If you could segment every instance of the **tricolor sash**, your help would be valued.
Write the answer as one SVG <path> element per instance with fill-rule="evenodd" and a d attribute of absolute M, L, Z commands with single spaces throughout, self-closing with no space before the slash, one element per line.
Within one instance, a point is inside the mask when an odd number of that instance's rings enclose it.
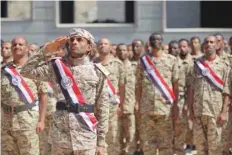
<path fill-rule="evenodd" d="M 63 62 L 61 59 L 56 59 L 52 61 L 52 65 L 54 69 L 55 73 L 57 79 L 64 96 L 67 102 L 71 101 L 74 104 L 86 104 L 85 100 L 75 80 L 69 67 L 65 64 Z M 82 117 L 90 129 L 91 130 L 95 132 L 96 130 L 97 120 L 93 113 L 80 112 L 79 115 L 82 116 Z"/>
<path fill-rule="evenodd" d="M 48 82 L 48 93 L 53 94 L 53 90 L 51 82 Z"/>
<path fill-rule="evenodd" d="M 4 68 L 5 72 L 10 76 L 8 77 L 11 82 L 12 86 L 15 88 L 21 99 L 23 101 L 28 104 L 35 102 L 35 98 L 30 88 L 22 77 L 19 73 L 15 68 L 16 67 L 11 66 L 7 66 Z"/>
<path fill-rule="evenodd" d="M 140 58 L 140 59 L 142 66 L 150 79 L 154 85 L 155 85 L 165 98 L 166 99 L 171 103 L 173 103 L 175 100 L 175 96 L 173 91 L 167 84 L 164 79 L 154 65 L 149 57 L 149 56 L 146 55 Z"/>
<path fill-rule="evenodd" d="M 120 100 L 117 96 L 116 91 L 112 83 L 108 77 L 107 76 L 107 81 L 109 96 L 113 98 L 114 98 L 117 104 L 120 104 Z"/>
<path fill-rule="evenodd" d="M 222 79 L 221 80 L 219 76 L 217 76 L 217 75 L 210 67 L 207 63 L 202 60 L 199 60 L 195 62 L 198 68 L 200 69 L 201 73 L 203 76 L 204 77 L 214 85 L 222 91 L 223 90 L 224 82 Z"/>

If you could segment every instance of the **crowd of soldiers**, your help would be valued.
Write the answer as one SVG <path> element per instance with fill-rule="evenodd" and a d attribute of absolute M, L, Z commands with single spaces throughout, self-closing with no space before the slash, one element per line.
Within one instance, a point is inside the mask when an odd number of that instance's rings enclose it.
<path fill-rule="evenodd" d="M 60 37 L 52 41 L 45 42 L 43 46 L 31 44 L 23 37 L 16 37 L 9 41 L 2 41 L 1 48 L 1 155 L 115 155 L 183 155 L 187 154 L 210 155 L 232 155 L 232 108 L 231 104 L 232 88 L 232 36 L 228 42 L 224 39 L 223 35 L 219 33 L 205 37 L 202 43 L 199 37 L 192 37 L 190 41 L 186 39 L 173 40 L 168 44 L 164 44 L 162 33 L 152 33 L 145 44 L 141 39 L 134 39 L 130 45 L 122 44 L 112 44 L 108 38 L 102 38 L 96 43 L 90 32 L 79 28 L 73 28 L 66 37 Z"/>

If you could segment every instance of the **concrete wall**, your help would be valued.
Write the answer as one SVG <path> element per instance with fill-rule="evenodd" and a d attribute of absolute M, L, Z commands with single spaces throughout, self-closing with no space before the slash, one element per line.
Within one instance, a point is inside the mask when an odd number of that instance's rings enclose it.
<path fill-rule="evenodd" d="M 21 35 L 26 37 L 29 41 L 34 43 L 43 44 L 45 41 L 52 40 L 59 36 L 67 35 L 70 28 L 57 28 L 55 21 L 55 1 L 33 1 L 33 19 L 25 21 L 5 21 L 1 23 L 1 35 L 3 39 L 7 40 L 11 40 L 15 36 Z M 159 1 L 137 1 L 135 9 L 136 22 L 133 27 L 98 27 L 100 28 L 92 27 L 86 27 L 95 37 L 97 41 L 101 37 L 107 37 L 114 43 L 119 43 L 123 42 L 126 43 L 130 43 L 133 39 L 138 38 L 147 41 L 149 35 L 153 32 L 163 32 L 163 27 L 162 25 L 163 21 L 162 16 L 162 12 L 163 2 Z M 163 33 L 164 37 L 164 42 L 167 43 L 173 39 L 185 38 L 189 39 L 191 36 L 196 35 L 202 38 L 207 35 L 212 33 L 184 32 L 169 32 Z M 226 33 L 223 33 L 227 39 L 232 34 L 230 31 Z M 178 21 L 172 21 L 175 22 L 180 22 Z M 172 7 L 169 8 L 172 9 Z"/>

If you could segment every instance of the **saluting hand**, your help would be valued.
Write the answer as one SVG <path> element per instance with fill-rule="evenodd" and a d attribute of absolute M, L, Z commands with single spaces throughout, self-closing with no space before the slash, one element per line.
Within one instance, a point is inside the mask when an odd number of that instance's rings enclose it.
<path fill-rule="evenodd" d="M 44 52 L 45 52 L 44 54 L 47 59 L 53 57 L 62 57 L 65 53 L 62 48 L 63 45 L 66 44 L 67 40 L 68 42 L 68 37 L 59 37 L 55 40 L 47 43 L 44 48 L 45 48 Z"/>

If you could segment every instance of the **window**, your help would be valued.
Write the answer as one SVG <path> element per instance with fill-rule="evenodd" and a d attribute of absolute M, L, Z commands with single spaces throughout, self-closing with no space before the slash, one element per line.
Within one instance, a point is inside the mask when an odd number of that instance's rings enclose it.
<path fill-rule="evenodd" d="M 217 31 L 232 32 L 232 21 L 228 19 L 230 19 L 230 10 L 232 7 L 232 1 L 167 1 L 163 3 L 163 21 L 164 31 L 176 32 L 185 31 L 189 32 L 190 31 L 194 32 L 195 31 L 209 32 L 213 31 Z"/>
<path fill-rule="evenodd" d="M 20 20 L 31 19 L 31 18 L 32 12 L 31 14 L 32 8 L 32 2 L 30 1 L 9 1 L 3 0 L 5 1 L 1 1 L 1 20 Z M 16 10 L 18 11 L 15 11 Z"/>
<path fill-rule="evenodd" d="M 75 24 L 82 25 L 97 25 L 102 24 L 107 25 L 114 24 L 132 24 L 135 22 L 134 13 L 134 1 L 101 1 L 93 0 L 91 1 L 58 1 L 57 4 L 57 24 L 60 25 L 71 25 Z"/>

